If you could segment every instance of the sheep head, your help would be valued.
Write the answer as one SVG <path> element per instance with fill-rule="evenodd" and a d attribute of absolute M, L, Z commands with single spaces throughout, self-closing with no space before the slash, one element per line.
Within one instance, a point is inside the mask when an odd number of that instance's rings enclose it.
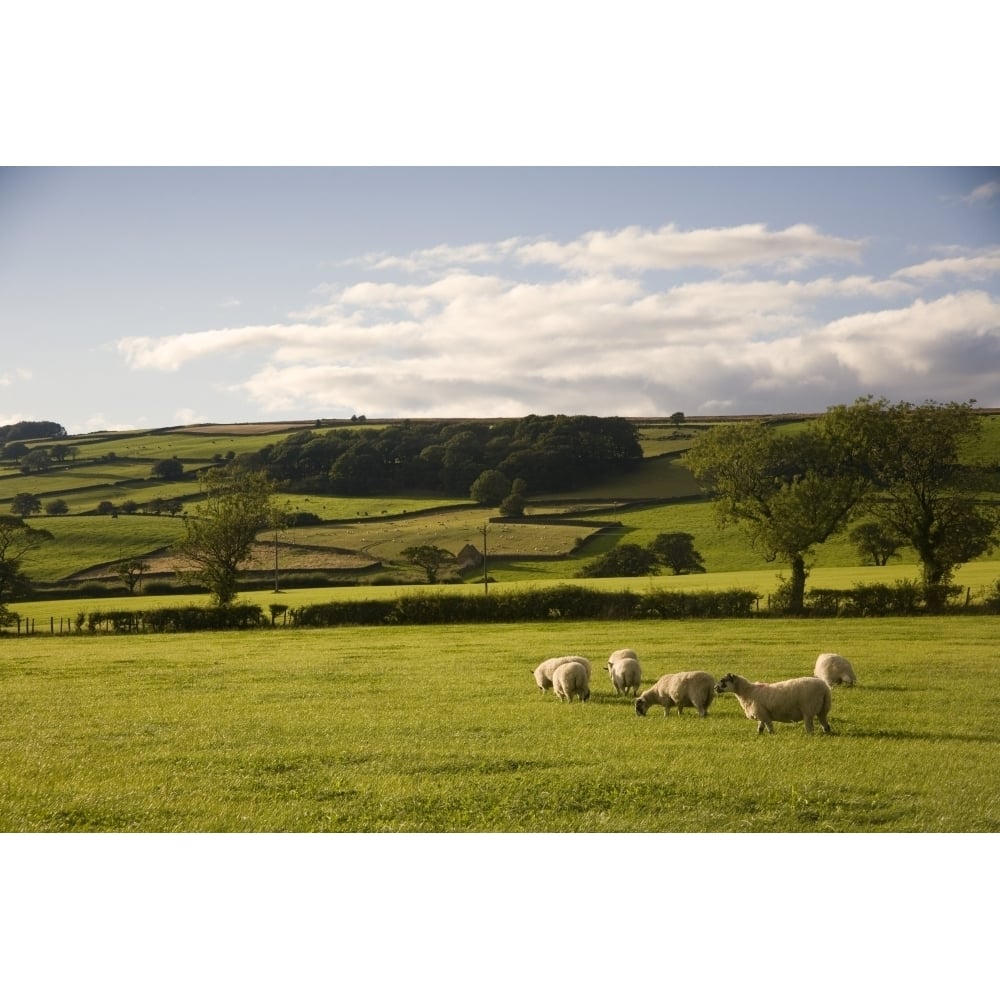
<path fill-rule="evenodd" d="M 647 713 L 648 705 L 644 697 L 640 697 L 635 700 L 634 705 L 637 716 L 644 717 Z"/>
<path fill-rule="evenodd" d="M 729 673 L 722 677 L 715 686 L 715 692 L 718 694 L 729 692 L 734 692 L 736 688 L 735 681 L 735 674 Z"/>

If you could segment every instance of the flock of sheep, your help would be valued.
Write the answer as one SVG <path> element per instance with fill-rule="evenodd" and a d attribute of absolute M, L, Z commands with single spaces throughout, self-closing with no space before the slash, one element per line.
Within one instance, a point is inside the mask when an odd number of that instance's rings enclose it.
<path fill-rule="evenodd" d="M 734 693 L 747 718 L 758 722 L 757 733 L 774 732 L 773 722 L 803 722 L 806 732 L 813 732 L 813 720 L 817 719 L 824 732 L 831 733 L 828 717 L 831 705 L 831 687 L 840 684 L 852 686 L 857 682 L 851 662 L 837 653 L 822 653 L 817 658 L 812 675 L 771 683 L 754 683 L 737 674 L 728 673 L 717 682 L 708 672 L 688 671 L 663 675 L 640 695 L 641 671 L 638 655 L 632 648 L 615 650 L 608 658 L 607 669 L 614 691 L 620 695 L 633 695 L 636 715 L 645 716 L 651 705 L 662 705 L 666 716 L 674 705 L 680 715 L 685 707 L 692 707 L 704 718 L 716 694 Z M 582 703 L 590 698 L 591 663 L 585 656 L 568 655 L 548 658 L 534 669 L 533 675 L 540 692 L 552 689 L 560 701 L 570 702 L 575 695 Z"/>

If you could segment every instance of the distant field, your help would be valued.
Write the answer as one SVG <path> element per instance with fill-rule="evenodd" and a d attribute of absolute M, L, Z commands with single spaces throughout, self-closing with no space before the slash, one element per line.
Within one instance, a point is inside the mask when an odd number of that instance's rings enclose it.
<path fill-rule="evenodd" d="M 527 515 L 564 515 L 611 527 L 605 531 L 575 525 L 487 524 L 498 511 L 475 506 L 460 498 L 414 497 L 353 498 L 278 494 L 277 500 L 290 513 L 309 513 L 327 524 L 283 530 L 280 537 L 286 567 L 321 568 L 322 549 L 355 550 L 354 566 L 373 560 L 399 564 L 404 547 L 432 543 L 457 554 L 468 543 L 481 550 L 485 539 L 492 577 L 499 582 L 572 580 L 585 564 L 621 541 L 646 545 L 662 532 L 689 532 L 709 574 L 761 573 L 773 582 L 786 567 L 767 563 L 751 550 L 740 528 L 717 526 L 711 504 L 699 498 L 699 484 L 674 458 L 709 426 L 692 422 L 676 427 L 666 421 L 641 421 L 638 433 L 647 458 L 632 472 L 562 496 L 530 496 Z M 191 472 L 225 454 L 253 451 L 313 424 L 205 426 L 180 430 L 88 435 L 67 440 L 78 447 L 78 458 L 62 468 L 28 476 L 0 469 L 0 494 L 33 492 L 45 501 L 61 496 L 69 504 L 69 516 L 33 516 L 29 523 L 52 531 L 58 540 L 29 554 L 24 567 L 38 581 L 56 581 L 124 557 L 145 556 L 178 540 L 184 532 L 182 516 L 77 517 L 104 501 L 146 503 L 157 498 L 185 498 L 184 514 L 192 514 L 197 502 L 195 481 L 167 482 L 147 478 L 154 460 L 177 456 Z M 817 548 L 810 561 L 815 586 L 818 570 L 860 566 L 857 551 L 841 536 Z M 984 417 L 983 457 L 1000 455 L 1000 417 Z M 907 550 L 885 570 L 899 578 L 915 569 L 915 556 Z M 256 566 L 265 565 L 271 534 L 262 535 Z M 345 567 L 345 558 L 339 554 L 328 559 L 331 571 Z M 378 424 L 337 425 L 361 430 Z M 987 556 L 966 569 L 988 562 Z"/>

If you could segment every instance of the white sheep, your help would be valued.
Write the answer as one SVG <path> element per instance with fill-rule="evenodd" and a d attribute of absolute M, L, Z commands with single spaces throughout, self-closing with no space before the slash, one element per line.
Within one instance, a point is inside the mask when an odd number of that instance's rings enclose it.
<path fill-rule="evenodd" d="M 813 672 L 814 676 L 822 679 L 831 687 L 842 684 L 852 687 L 856 682 L 856 677 L 852 665 L 848 659 L 836 653 L 821 653 L 816 660 Z"/>
<path fill-rule="evenodd" d="M 574 695 L 578 696 L 581 702 L 589 701 L 590 693 L 589 681 L 590 676 L 586 666 L 580 660 L 568 659 L 555 668 L 552 678 L 553 688 L 560 701 L 571 702 Z"/>
<path fill-rule="evenodd" d="M 696 709 L 700 717 L 705 717 L 715 695 L 715 679 L 705 671 L 686 671 L 661 676 L 656 683 L 641 694 L 635 701 L 635 711 L 638 716 L 645 716 L 651 705 L 661 705 L 664 709 L 664 715 L 669 715 L 670 708 L 676 704 L 678 715 L 682 714 L 683 707 L 692 707 Z"/>
<path fill-rule="evenodd" d="M 633 659 L 638 660 L 639 658 L 635 650 L 629 648 L 625 648 L 614 651 L 609 655 L 607 665 L 609 669 L 612 666 L 613 662 L 620 659 Z"/>
<path fill-rule="evenodd" d="M 639 662 L 636 658 L 618 658 L 609 662 L 607 669 L 616 692 L 621 695 L 630 691 L 634 695 L 638 694 L 641 678 L 641 670 Z"/>
<path fill-rule="evenodd" d="M 586 657 L 574 655 L 552 657 L 541 662 L 532 672 L 539 690 L 543 693 L 553 687 L 553 674 L 556 668 L 563 663 L 572 660 L 578 661 L 584 665 L 589 680 L 591 673 L 591 663 Z"/>
<path fill-rule="evenodd" d="M 716 694 L 731 692 L 736 695 L 747 718 L 758 721 L 758 735 L 766 731 L 774 733 L 773 722 L 792 722 L 803 721 L 806 732 L 813 732 L 813 718 L 817 717 L 824 732 L 832 733 L 827 719 L 831 706 L 831 689 L 823 679 L 815 677 L 800 677 L 773 683 L 754 683 L 739 675 L 729 673 L 723 677 L 715 687 Z"/>

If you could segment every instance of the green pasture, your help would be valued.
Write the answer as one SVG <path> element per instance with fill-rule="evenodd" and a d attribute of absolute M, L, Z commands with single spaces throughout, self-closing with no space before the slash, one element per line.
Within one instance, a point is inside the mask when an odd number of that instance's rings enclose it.
<path fill-rule="evenodd" d="M 63 515 L 56 517 L 39 516 L 26 519 L 31 526 L 48 530 L 55 538 L 28 553 L 24 560 L 24 569 L 33 580 L 54 581 L 63 579 L 89 567 L 129 558 L 142 556 L 178 541 L 184 534 L 184 522 L 180 516 L 158 515 L 84 516 Z"/>
<path fill-rule="evenodd" d="M 0 640 L 0 831 L 56 831 L 657 832 L 997 832 L 1000 828 L 1000 740 L 994 619 L 574 623 L 517 626 L 356 628 L 178 636 L 38 637 Z M 834 649 L 853 659 L 860 685 L 833 691 L 832 737 L 805 734 L 801 725 L 779 725 L 774 736 L 758 736 L 732 696 L 718 697 L 706 720 L 692 713 L 636 717 L 630 699 L 614 695 L 602 665 L 609 651 L 625 645 L 638 649 L 647 680 L 683 668 L 738 672 L 758 681 L 808 674 L 817 653 Z M 590 702 L 565 704 L 536 690 L 530 671 L 542 658 L 568 652 L 587 654 L 595 664 Z"/>

